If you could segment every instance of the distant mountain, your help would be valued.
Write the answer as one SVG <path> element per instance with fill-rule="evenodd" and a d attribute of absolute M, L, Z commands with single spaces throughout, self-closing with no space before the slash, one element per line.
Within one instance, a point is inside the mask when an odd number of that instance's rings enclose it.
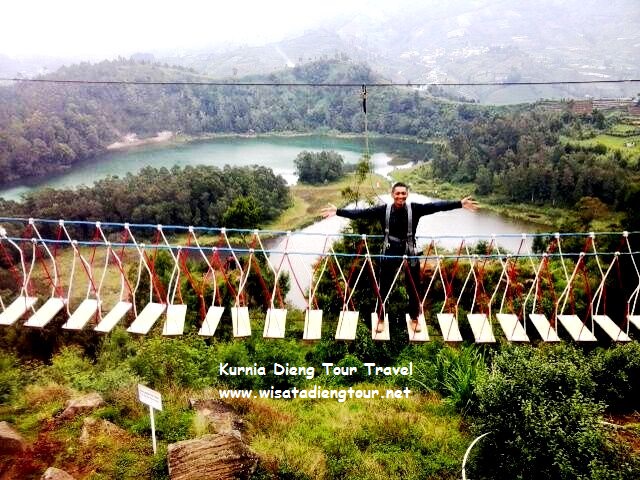
<path fill-rule="evenodd" d="M 1 54 L 0 55 L 0 77 L 10 78 L 21 77 L 32 77 L 36 75 L 42 75 L 56 70 L 65 64 L 73 61 L 60 58 L 46 57 L 34 57 L 17 59 Z"/>
<path fill-rule="evenodd" d="M 295 38 L 262 46 L 196 53 L 158 59 L 164 62 L 186 66 L 216 77 L 230 77 L 269 72 L 323 58 L 338 58 L 345 55 L 354 60 L 367 62 L 373 69 L 386 77 L 399 82 L 470 82 L 594 80 L 640 78 L 640 3 L 636 0 L 612 0 L 604 3 L 600 0 L 542 0 L 535 2 L 520 0 L 457 2 L 423 1 L 418 3 L 400 0 L 397 7 L 382 11 L 365 9 L 355 17 L 341 19 Z M 458 89 L 462 93 L 485 103 L 510 103 L 536 100 L 540 98 L 566 98 L 635 96 L 640 90 L 640 83 L 631 84 L 537 87 L 480 87 Z"/>

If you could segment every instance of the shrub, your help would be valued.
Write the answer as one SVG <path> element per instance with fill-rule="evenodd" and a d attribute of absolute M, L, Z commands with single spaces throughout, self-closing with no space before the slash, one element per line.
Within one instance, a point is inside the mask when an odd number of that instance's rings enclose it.
<path fill-rule="evenodd" d="M 14 356 L 0 351 L 0 404 L 7 403 L 10 401 L 18 390 L 20 381 L 20 373 L 17 361 Z"/>
<path fill-rule="evenodd" d="M 254 354 L 252 358 L 257 365 L 265 367 L 267 375 L 256 377 L 256 386 L 261 387 L 273 387 L 277 389 L 288 389 L 294 386 L 301 386 L 306 380 L 305 375 L 275 375 L 273 366 L 276 362 L 283 366 L 289 365 L 290 367 L 306 366 L 303 353 L 297 340 L 280 339 L 271 341 L 257 340 L 254 345 Z"/>
<path fill-rule="evenodd" d="M 477 404 L 473 412 L 474 431 L 491 434 L 479 443 L 474 478 L 566 479 L 587 478 L 625 478 L 617 466 L 621 463 L 599 421 L 605 405 L 594 400 L 595 386 L 583 355 L 573 347 L 563 345 L 551 348 L 508 347 L 495 357 L 491 372 L 480 379 L 477 390 Z"/>
<path fill-rule="evenodd" d="M 314 184 L 320 184 L 337 180 L 343 176 L 344 159 L 341 155 L 333 151 L 312 152 L 304 151 L 299 153 L 294 162 L 301 183 Z"/>
<path fill-rule="evenodd" d="M 438 390 L 446 397 L 446 401 L 463 413 L 472 407 L 472 403 L 475 397 L 475 387 L 486 371 L 484 358 L 481 352 L 477 347 L 470 345 L 458 349 L 444 348 L 437 353 L 435 365 L 435 373 L 438 383 Z"/>
<path fill-rule="evenodd" d="M 597 386 L 597 396 L 614 412 L 629 412 L 640 409 L 640 343 L 632 342 L 627 344 L 618 346 L 605 350 L 599 350 L 595 352 L 591 361 L 593 378 Z"/>
<path fill-rule="evenodd" d="M 152 337 L 141 343 L 137 355 L 128 361 L 134 372 L 145 380 L 151 387 L 172 385 L 190 387 L 204 387 L 210 384 L 213 376 L 214 360 L 210 350 L 202 338 L 195 336 L 189 336 L 178 338 Z"/>

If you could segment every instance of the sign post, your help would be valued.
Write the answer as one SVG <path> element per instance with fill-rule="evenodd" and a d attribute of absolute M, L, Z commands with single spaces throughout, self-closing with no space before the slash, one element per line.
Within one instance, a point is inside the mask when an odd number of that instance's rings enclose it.
<path fill-rule="evenodd" d="M 145 386 L 138 383 L 138 394 L 140 402 L 149 406 L 152 437 L 153 453 L 157 454 L 157 448 L 155 430 L 154 409 L 162 411 L 162 402 L 160 393 Z"/>

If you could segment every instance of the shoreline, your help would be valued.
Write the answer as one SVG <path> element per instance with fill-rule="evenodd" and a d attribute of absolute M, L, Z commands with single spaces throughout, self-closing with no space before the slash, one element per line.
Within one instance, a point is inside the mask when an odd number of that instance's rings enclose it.
<path fill-rule="evenodd" d="M 155 137 L 141 138 L 135 133 L 128 133 L 119 140 L 106 146 L 106 152 L 118 151 L 138 147 L 150 145 L 158 145 L 176 143 L 190 143 L 218 139 L 241 138 L 291 138 L 315 136 L 323 136 L 344 139 L 365 138 L 365 133 L 350 133 L 326 131 L 319 131 L 299 132 L 291 131 L 260 133 L 251 132 L 243 133 L 206 133 L 199 135 L 186 134 L 166 130 L 157 132 Z M 443 139 L 422 139 L 404 135 L 385 135 L 374 133 L 368 133 L 368 139 L 386 139 L 398 141 L 414 142 L 418 144 L 443 143 Z"/>
<path fill-rule="evenodd" d="M 163 131 L 157 132 L 156 136 L 142 139 L 139 139 L 136 133 L 129 133 L 124 136 L 121 141 L 114 142 L 106 147 L 106 151 L 114 151 L 123 150 L 128 148 L 142 146 L 152 144 L 158 144 L 167 143 L 175 137 L 174 131 Z"/>

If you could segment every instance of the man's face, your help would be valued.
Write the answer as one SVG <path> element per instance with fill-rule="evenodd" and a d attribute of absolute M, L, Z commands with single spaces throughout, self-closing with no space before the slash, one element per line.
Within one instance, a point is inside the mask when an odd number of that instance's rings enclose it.
<path fill-rule="evenodd" d="M 408 194 L 407 187 L 397 186 L 399 187 L 394 188 L 392 192 L 392 196 L 395 207 L 402 207 L 405 205 Z"/>

